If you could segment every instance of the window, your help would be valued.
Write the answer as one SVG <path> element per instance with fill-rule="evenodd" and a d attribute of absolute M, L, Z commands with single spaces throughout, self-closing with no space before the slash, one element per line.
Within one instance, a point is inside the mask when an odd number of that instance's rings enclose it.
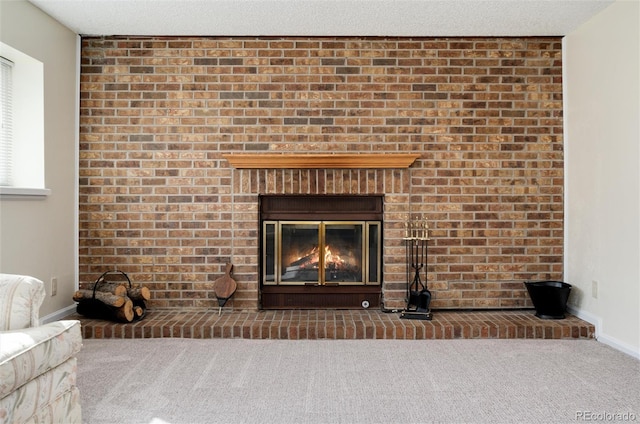
<path fill-rule="evenodd" d="M 0 195 L 45 195 L 50 193 L 45 187 L 44 168 L 44 82 L 43 63 L 0 41 L 0 52 L 2 71 L 1 101 L 2 107 L 2 123 L 0 145 Z"/>
<path fill-rule="evenodd" d="M 12 80 L 13 62 L 3 57 L 0 57 L 1 74 L 0 77 L 0 99 L 1 103 L 0 124 L 0 186 L 12 186 L 12 120 L 12 107 L 13 103 L 12 96 L 13 87 Z"/>

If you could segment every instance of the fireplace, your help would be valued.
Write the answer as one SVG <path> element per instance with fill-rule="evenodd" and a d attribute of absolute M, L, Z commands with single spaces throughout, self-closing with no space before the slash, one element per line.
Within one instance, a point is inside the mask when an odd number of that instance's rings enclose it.
<path fill-rule="evenodd" d="M 382 281 L 382 231 L 383 197 L 379 195 L 264 195 L 260 197 L 261 259 L 261 308 L 268 309 L 366 308 L 379 306 Z"/>

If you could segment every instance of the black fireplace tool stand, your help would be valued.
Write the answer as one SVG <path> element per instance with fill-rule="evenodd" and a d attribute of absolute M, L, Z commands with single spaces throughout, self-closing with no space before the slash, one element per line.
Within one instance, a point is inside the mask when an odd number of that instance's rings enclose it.
<path fill-rule="evenodd" d="M 428 237 L 425 230 L 424 236 L 410 237 L 405 237 L 406 254 L 407 264 L 407 307 L 401 314 L 401 318 L 409 319 L 428 320 L 432 320 L 432 313 L 430 309 L 431 293 L 427 287 L 427 279 Z M 420 274 L 424 269 L 424 282 Z"/>

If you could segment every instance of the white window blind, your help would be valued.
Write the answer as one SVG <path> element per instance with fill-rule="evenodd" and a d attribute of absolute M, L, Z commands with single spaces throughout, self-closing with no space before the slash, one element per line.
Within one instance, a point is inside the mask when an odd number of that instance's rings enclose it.
<path fill-rule="evenodd" d="M 13 105 L 13 100 L 12 95 L 13 91 L 12 74 L 14 63 L 5 58 L 0 56 L 1 75 L 0 82 L 1 110 L 0 125 L 1 129 L 0 138 L 0 186 L 12 186 L 12 155 L 13 133 L 13 115 L 12 111 Z"/>

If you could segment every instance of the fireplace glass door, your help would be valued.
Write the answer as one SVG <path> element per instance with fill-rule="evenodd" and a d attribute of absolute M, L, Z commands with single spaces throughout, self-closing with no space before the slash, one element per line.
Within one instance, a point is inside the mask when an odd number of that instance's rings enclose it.
<path fill-rule="evenodd" d="M 358 221 L 263 221 L 263 285 L 316 285 L 320 286 L 343 285 L 359 285 L 380 284 L 380 222 Z"/>

